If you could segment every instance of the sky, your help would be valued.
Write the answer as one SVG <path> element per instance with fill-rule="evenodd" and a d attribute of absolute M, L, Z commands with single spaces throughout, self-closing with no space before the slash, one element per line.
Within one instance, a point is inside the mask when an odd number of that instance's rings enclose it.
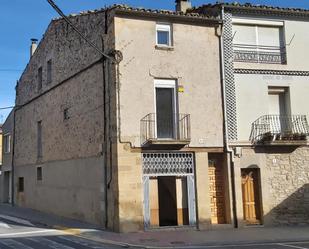
<path fill-rule="evenodd" d="M 30 39 L 33 38 L 41 39 L 51 19 L 58 16 L 56 12 L 51 8 L 46 0 L 0 0 L 0 8 L 1 12 L 0 17 L 0 92 L 0 123 L 3 123 L 10 110 L 1 110 L 2 107 L 13 106 L 15 101 L 15 87 L 16 83 L 29 60 L 29 55 Z M 55 3 L 62 9 L 65 14 L 76 13 L 84 10 L 88 10 L 100 8 L 114 4 L 127 4 L 136 7 L 141 7 L 157 9 L 165 9 L 174 10 L 175 0 L 55 0 Z M 262 4 L 286 7 L 304 8 L 309 9 L 309 0 L 238 0 L 238 2 L 244 3 L 249 2 L 255 4 Z M 191 0 L 193 6 L 197 6 L 208 3 L 215 3 L 217 0 Z M 224 2 L 235 2 L 227 0 Z"/>

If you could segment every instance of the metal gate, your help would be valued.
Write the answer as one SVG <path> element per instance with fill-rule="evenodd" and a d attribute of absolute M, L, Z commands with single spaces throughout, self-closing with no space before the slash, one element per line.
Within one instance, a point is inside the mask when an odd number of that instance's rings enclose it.
<path fill-rule="evenodd" d="M 195 191 L 194 170 L 194 153 L 170 152 L 165 152 L 163 153 L 142 153 L 143 173 L 144 200 L 144 222 L 145 228 L 150 228 L 150 216 L 149 193 L 149 181 L 150 177 L 167 176 L 176 176 L 187 177 L 188 206 L 189 220 L 189 225 L 195 225 L 196 223 Z"/>

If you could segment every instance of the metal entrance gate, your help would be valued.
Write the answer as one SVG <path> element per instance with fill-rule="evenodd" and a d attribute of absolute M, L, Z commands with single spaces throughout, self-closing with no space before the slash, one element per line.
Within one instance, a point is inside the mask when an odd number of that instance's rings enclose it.
<path fill-rule="evenodd" d="M 187 181 L 188 205 L 189 225 L 196 225 L 195 189 L 194 172 L 194 153 L 170 152 L 164 153 L 142 153 L 143 173 L 144 200 L 144 222 L 145 228 L 150 228 L 150 212 L 149 189 L 149 181 L 150 177 L 167 176 L 186 177 Z"/>

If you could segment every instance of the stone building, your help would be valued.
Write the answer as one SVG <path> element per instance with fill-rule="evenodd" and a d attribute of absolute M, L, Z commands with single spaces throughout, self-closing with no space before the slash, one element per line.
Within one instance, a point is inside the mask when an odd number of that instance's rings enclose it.
<path fill-rule="evenodd" d="M 308 45 L 309 10 L 295 9 L 246 4 L 224 4 L 206 5 L 190 10 L 200 14 L 207 13 L 222 18 L 224 22 L 223 40 L 224 62 L 224 81 L 228 139 L 228 144 L 232 154 L 233 181 L 235 186 L 235 198 L 234 217 L 237 217 L 238 226 L 257 224 L 271 225 L 294 224 L 309 224 L 309 157 L 308 136 L 309 132 L 308 123 L 309 107 L 306 103 L 309 95 L 309 72 Z"/>
<path fill-rule="evenodd" d="M 11 203 L 12 201 L 12 155 L 13 133 L 13 123 L 14 111 L 11 111 L 9 115 L 5 121 L 2 126 L 2 137 L 0 141 L 3 145 L 1 149 L 0 153 L 2 153 L 2 166 L 1 170 L 2 172 L 0 176 L 0 201 L 4 203 Z"/>
<path fill-rule="evenodd" d="M 35 209 L 98 224 L 114 231 L 127 232 L 166 226 L 190 226 L 204 229 L 223 221 L 232 226 L 229 197 L 230 191 L 228 180 L 229 174 L 224 146 L 223 112 L 222 103 L 220 50 L 221 20 L 207 15 L 189 14 L 178 11 L 144 10 L 118 5 L 104 9 L 82 13 L 68 17 L 84 35 L 108 56 L 103 56 L 78 35 L 64 19 L 56 19 L 51 22 L 36 49 L 33 41 L 31 58 L 17 85 L 16 92 L 15 125 L 12 167 L 14 171 L 13 198 L 16 205 Z M 183 10 L 191 5 L 188 1 L 178 1 L 177 10 Z M 220 182 L 220 187 L 216 186 L 215 181 Z"/>

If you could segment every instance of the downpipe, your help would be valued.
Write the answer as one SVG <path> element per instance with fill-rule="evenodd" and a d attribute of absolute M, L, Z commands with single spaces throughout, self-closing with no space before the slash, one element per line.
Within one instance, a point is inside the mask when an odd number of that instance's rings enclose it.
<path fill-rule="evenodd" d="M 226 80 L 225 75 L 225 68 L 224 45 L 224 39 L 223 37 L 225 24 L 224 11 L 224 6 L 222 6 L 221 13 L 221 18 L 223 22 L 222 27 L 220 34 L 216 34 L 219 36 L 220 42 L 220 46 L 221 76 L 222 97 L 223 105 L 223 115 L 224 137 L 224 146 L 225 150 L 229 156 L 228 159 L 230 167 L 231 193 L 232 191 L 232 203 L 233 223 L 235 228 L 239 227 L 238 226 L 237 210 L 236 201 L 235 178 L 234 152 L 233 149 L 230 148 L 229 143 L 228 135 L 227 112 L 226 91 L 225 84 Z"/>

